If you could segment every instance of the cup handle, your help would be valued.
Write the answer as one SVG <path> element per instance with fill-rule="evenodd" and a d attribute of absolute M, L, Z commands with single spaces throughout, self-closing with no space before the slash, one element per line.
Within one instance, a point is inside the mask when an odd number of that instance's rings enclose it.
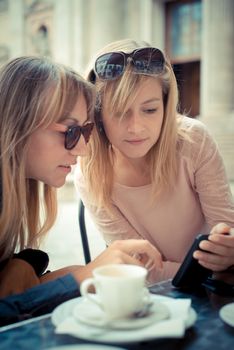
<path fill-rule="evenodd" d="M 144 306 L 149 305 L 147 304 L 151 304 L 152 300 L 151 301 L 151 296 L 149 291 L 148 288 L 144 288 L 143 295 L 143 302 Z"/>
<path fill-rule="evenodd" d="M 80 287 L 80 291 L 81 295 L 85 297 L 90 301 L 94 303 L 99 306 L 99 308 L 103 309 L 102 305 L 95 297 L 95 296 L 88 292 L 89 287 L 92 286 L 96 289 L 95 282 L 94 278 L 88 278 L 81 283 Z"/>

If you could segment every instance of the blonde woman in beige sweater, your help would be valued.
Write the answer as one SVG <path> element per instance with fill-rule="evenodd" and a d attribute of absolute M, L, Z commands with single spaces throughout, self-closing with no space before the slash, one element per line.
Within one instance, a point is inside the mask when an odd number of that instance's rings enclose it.
<path fill-rule="evenodd" d="M 88 70 L 88 79 L 95 84 L 97 95 L 95 118 L 97 127 L 89 146 L 89 156 L 82 159 L 81 166 L 76 173 L 76 186 L 85 205 L 108 245 L 118 239 L 140 238 L 150 241 L 158 250 L 164 261 L 162 270 L 156 269 L 151 273 L 151 281 L 158 281 L 172 277 L 178 269 L 189 247 L 198 233 L 210 234 L 208 241 L 203 241 L 199 246 L 208 252 L 197 251 L 194 255 L 204 267 L 217 271 L 225 270 L 234 264 L 234 236 L 228 234 L 234 226 L 234 205 L 223 163 L 216 144 L 204 124 L 197 120 L 180 115 L 177 111 L 178 99 L 178 90 L 174 73 L 169 61 L 161 51 L 144 42 L 127 39 L 106 45 L 95 57 Z"/>

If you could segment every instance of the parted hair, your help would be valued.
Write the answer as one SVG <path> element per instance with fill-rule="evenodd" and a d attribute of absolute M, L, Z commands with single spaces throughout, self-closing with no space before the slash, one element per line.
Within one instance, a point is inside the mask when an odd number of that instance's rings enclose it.
<path fill-rule="evenodd" d="M 81 95 L 85 97 L 88 108 L 88 116 L 93 119 L 93 110 L 95 98 L 93 86 L 70 68 L 54 62 L 47 58 L 26 56 L 13 59 L 2 67 L 0 71 L 0 180 L 2 195 L 0 213 L 0 261 L 8 258 L 16 251 L 28 247 L 38 247 L 40 240 L 53 224 L 57 213 L 57 206 L 56 189 L 48 185 L 35 180 L 26 178 L 26 161 L 29 137 L 38 129 L 47 127 L 69 113 Z"/>
<path fill-rule="evenodd" d="M 97 127 L 89 144 L 89 156 L 81 159 L 81 168 L 88 191 L 92 197 L 92 201 L 100 208 L 104 206 L 111 211 L 111 196 L 113 188 L 113 155 L 111 146 L 103 130 L 99 133 L 102 117 L 102 108 L 104 101 L 109 110 L 113 111 L 113 115 L 118 115 L 123 116 L 136 95 L 140 85 L 150 78 L 154 78 L 159 80 L 162 86 L 164 107 L 164 114 L 162 127 L 159 139 L 147 154 L 147 158 L 153 189 L 153 197 L 157 196 L 162 190 L 168 190 L 174 185 L 177 174 L 177 160 L 176 151 L 178 143 L 178 139 L 186 137 L 183 131 L 180 127 L 180 116 L 177 109 L 178 103 L 178 89 L 176 79 L 172 67 L 168 59 L 164 54 L 165 60 L 165 69 L 159 74 L 142 74 L 133 71 L 130 63 L 121 77 L 117 79 L 108 81 L 101 80 L 97 77 L 94 79 L 97 92 L 95 115 Z M 144 47 L 152 47 L 147 42 L 128 39 L 124 39 L 112 43 L 104 47 L 94 58 L 89 65 L 86 74 L 88 80 L 93 81 L 94 75 L 94 65 L 96 58 L 105 53 L 116 51 L 121 51 L 129 53 L 136 49 Z"/>

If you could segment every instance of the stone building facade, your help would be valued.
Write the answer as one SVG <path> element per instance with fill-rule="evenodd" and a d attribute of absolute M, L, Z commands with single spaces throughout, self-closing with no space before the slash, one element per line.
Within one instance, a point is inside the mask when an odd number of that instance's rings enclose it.
<path fill-rule="evenodd" d="M 234 36 L 234 0 L 228 0 L 83 0 L 0 0 L 0 64 L 16 56 L 27 54 L 43 55 L 50 56 L 57 61 L 70 65 L 82 73 L 90 58 L 99 48 L 111 41 L 127 37 L 143 39 L 164 50 L 170 57 L 181 78 L 181 88 L 182 108 L 191 113 L 193 117 L 198 117 L 207 124 L 218 143 L 223 157 L 230 180 L 234 180 Z M 173 54 L 179 48 L 182 52 Z"/>

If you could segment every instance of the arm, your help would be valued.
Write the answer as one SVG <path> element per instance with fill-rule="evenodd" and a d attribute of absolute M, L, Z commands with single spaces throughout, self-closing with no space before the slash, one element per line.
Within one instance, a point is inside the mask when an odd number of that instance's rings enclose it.
<path fill-rule="evenodd" d="M 226 235 L 230 233 L 234 227 L 234 204 L 228 181 L 222 159 L 216 144 L 204 126 L 203 129 L 200 151 L 197 158 L 194 171 L 195 177 L 195 185 L 200 201 L 203 212 L 210 229 L 209 240 L 200 244 L 201 248 L 213 254 L 205 253 L 197 250 L 194 255 L 204 267 L 206 267 L 214 271 L 221 271 L 226 269 L 234 264 L 234 235 Z"/>
<path fill-rule="evenodd" d="M 210 230 L 216 225 L 222 221 L 231 227 L 234 227 L 234 203 L 222 158 L 218 149 L 217 145 L 214 140 L 208 132 L 205 126 L 201 125 L 199 131 L 196 132 L 196 136 L 192 150 L 196 158 L 195 158 L 193 166 L 194 180 L 194 185 L 195 189 L 198 194 L 201 205 L 205 218 Z"/>
<path fill-rule="evenodd" d="M 123 264 L 134 264 L 142 266 L 146 261 L 151 263 L 151 267 L 158 266 L 161 260 L 157 253 L 156 249 L 147 241 L 143 240 L 128 240 L 124 241 L 117 241 L 112 244 L 100 255 L 96 259 L 85 266 L 74 266 L 65 268 L 46 275 L 40 278 L 43 283 L 25 291 L 24 293 L 14 295 L 0 299 L 0 325 L 16 322 L 23 319 L 51 312 L 57 305 L 69 299 L 79 296 L 79 285 L 83 280 L 92 276 L 93 269 L 99 266 L 112 263 Z M 134 257 L 135 252 L 139 255 L 140 259 Z"/>
<path fill-rule="evenodd" d="M 51 312 L 57 305 L 71 298 L 73 298 L 79 295 L 79 290 L 78 285 L 74 278 L 70 274 L 54 281 L 42 284 L 29 289 L 23 293 L 14 295 L 4 298 L 0 299 L 0 326 L 18 321 L 35 316 L 41 315 L 45 313 Z"/>

